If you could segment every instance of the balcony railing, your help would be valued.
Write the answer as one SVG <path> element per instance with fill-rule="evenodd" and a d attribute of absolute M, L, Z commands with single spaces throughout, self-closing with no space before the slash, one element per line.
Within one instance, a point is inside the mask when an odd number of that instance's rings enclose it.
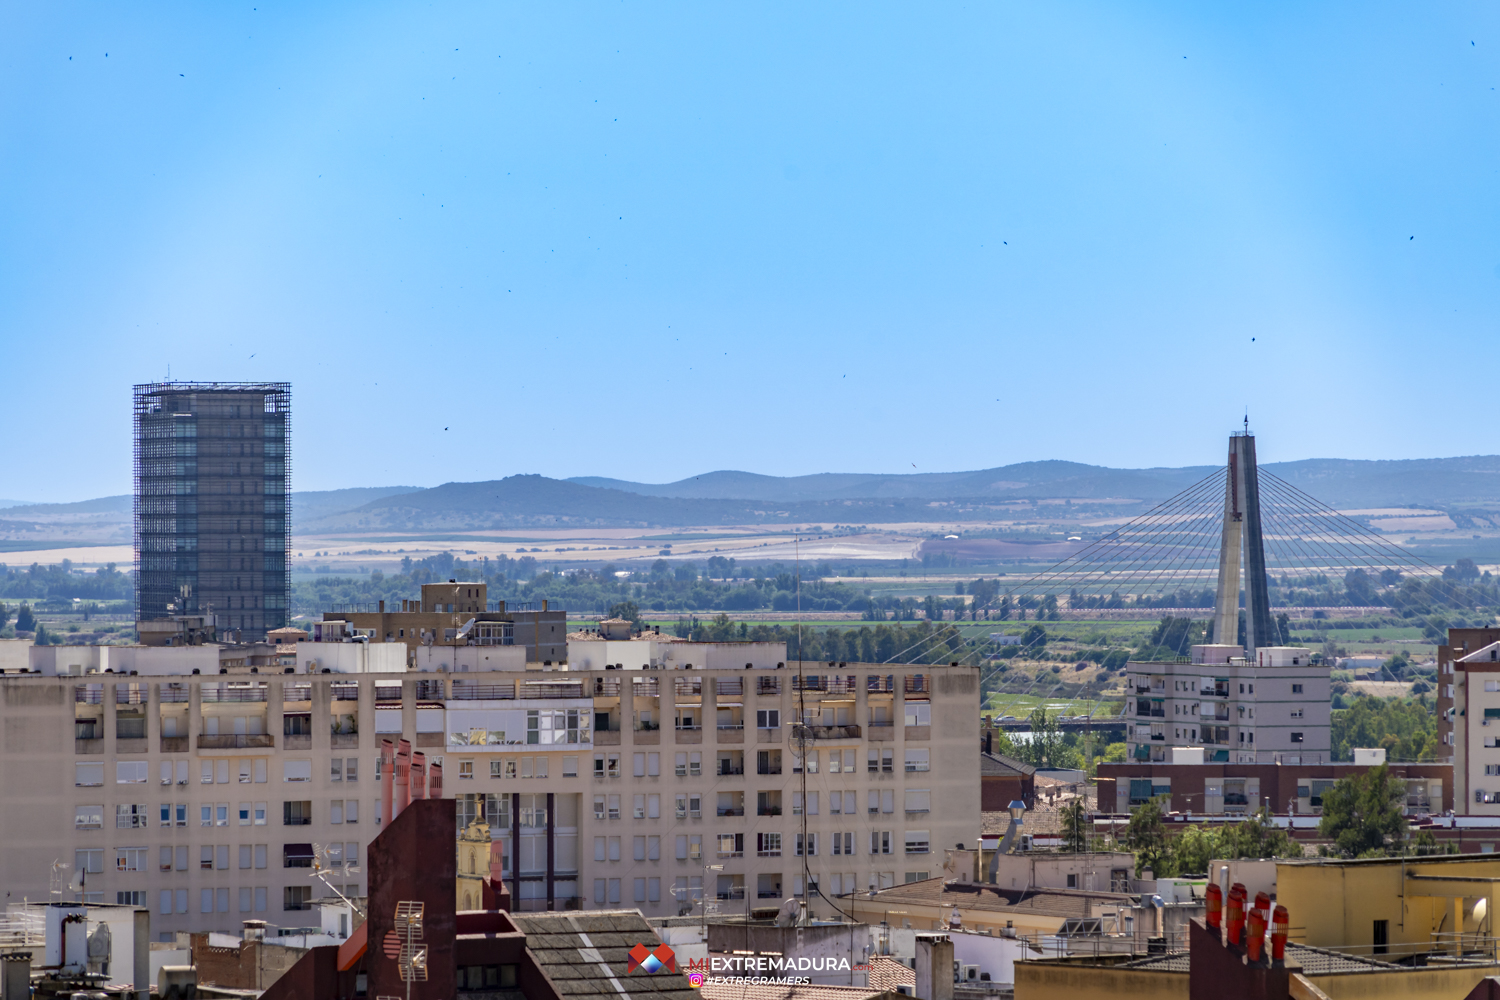
<path fill-rule="evenodd" d="M 740 678 L 721 678 L 717 680 L 716 688 L 716 692 L 719 697 L 732 696 L 743 696 L 743 680 Z"/>
<path fill-rule="evenodd" d="M 202 734 L 197 737 L 197 745 L 199 749 L 223 749 L 268 748 L 274 747 L 274 736 L 270 734 L 224 734 L 216 735 Z"/>
<path fill-rule="evenodd" d="M 219 685 L 204 685 L 202 689 L 202 701 L 206 703 L 234 703 L 265 702 L 267 698 L 266 687 L 263 683 L 254 687 L 227 687 Z"/>
<path fill-rule="evenodd" d="M 92 704 L 102 704 L 103 698 L 102 686 L 98 687 L 92 687 L 80 686 L 75 688 L 75 703 Z"/>
<path fill-rule="evenodd" d="M 806 726 L 813 737 L 819 739 L 859 739 L 862 734 L 862 728 L 858 725 L 826 726 L 818 725 Z"/>
<path fill-rule="evenodd" d="M 473 700 L 515 700 L 515 687 L 514 683 L 487 685 L 465 684 L 455 682 L 452 688 L 451 699 L 460 701 Z"/>
<path fill-rule="evenodd" d="M 730 816 L 733 817 L 744 816 L 745 812 L 742 805 L 737 807 L 718 807 L 716 811 L 717 816 L 722 817 Z"/>
<path fill-rule="evenodd" d="M 176 685 L 162 685 L 159 689 L 159 701 L 164 704 L 173 703 L 190 703 L 191 692 L 186 686 Z"/>
<path fill-rule="evenodd" d="M 311 702 L 311 683 L 302 683 L 300 684 L 283 684 L 283 703 Z"/>
<path fill-rule="evenodd" d="M 524 681 L 522 685 L 520 697 L 527 699 L 580 699 L 584 697 L 584 684 L 580 681 Z"/>
<path fill-rule="evenodd" d="M 117 705 L 143 704 L 147 702 L 147 692 L 144 685 L 133 686 L 126 684 L 117 684 L 115 691 L 115 701 Z"/>

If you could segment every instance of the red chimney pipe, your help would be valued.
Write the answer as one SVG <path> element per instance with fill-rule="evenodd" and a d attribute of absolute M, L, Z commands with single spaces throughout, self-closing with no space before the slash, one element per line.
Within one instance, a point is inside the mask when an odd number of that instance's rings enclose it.
<path fill-rule="evenodd" d="M 409 791 L 411 801 L 417 801 L 426 798 L 426 758 L 424 752 L 418 751 L 412 754 L 411 771 L 409 781 Z"/>
<path fill-rule="evenodd" d="M 427 797 L 431 799 L 440 799 L 442 795 L 442 764 L 435 761 L 428 766 L 427 791 Z"/>
<path fill-rule="evenodd" d="M 1237 882 L 1231 888 L 1227 906 L 1227 921 L 1228 943 L 1236 947 L 1241 944 L 1244 919 L 1245 888 Z"/>
<path fill-rule="evenodd" d="M 1248 935 L 1246 941 L 1247 957 L 1251 963 L 1259 963 L 1265 938 L 1266 924 L 1265 918 L 1259 907 L 1250 911 L 1248 922 Z"/>
<path fill-rule="evenodd" d="M 1281 963 L 1284 959 L 1288 933 L 1289 917 L 1287 909 L 1283 906 L 1276 905 L 1273 916 L 1272 947 L 1271 957 L 1274 962 Z"/>
<path fill-rule="evenodd" d="M 381 822 L 388 824 L 393 817 L 395 757 L 395 750 L 393 742 L 388 739 L 382 739 L 380 750 L 382 798 Z"/>
<path fill-rule="evenodd" d="M 400 739 L 395 758 L 395 797 L 393 819 L 410 804 L 410 793 L 409 782 L 410 778 L 411 744 L 407 739 Z"/>
<path fill-rule="evenodd" d="M 1222 919 L 1223 897 L 1222 890 L 1218 884 L 1210 882 L 1207 887 L 1205 896 L 1206 912 L 1206 924 L 1210 929 L 1220 930 Z"/>

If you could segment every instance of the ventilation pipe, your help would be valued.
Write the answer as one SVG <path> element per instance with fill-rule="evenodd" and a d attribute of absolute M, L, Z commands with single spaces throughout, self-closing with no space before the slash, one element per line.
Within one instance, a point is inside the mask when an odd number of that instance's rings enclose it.
<path fill-rule="evenodd" d="M 409 784 L 410 801 L 417 801 L 426 798 L 426 758 L 423 752 L 417 751 L 412 755 Z"/>
<path fill-rule="evenodd" d="M 382 739 L 380 748 L 382 803 L 381 818 L 383 822 L 388 824 L 393 817 L 395 754 L 395 748 L 393 742 L 388 739 Z"/>
<path fill-rule="evenodd" d="M 393 819 L 410 804 L 410 786 L 411 744 L 407 739 L 400 739 L 396 752 L 395 765 L 394 811 L 391 818 Z"/>
<path fill-rule="evenodd" d="M 427 797 L 431 799 L 440 799 L 442 795 L 442 764 L 435 761 L 428 766 L 427 787 Z"/>

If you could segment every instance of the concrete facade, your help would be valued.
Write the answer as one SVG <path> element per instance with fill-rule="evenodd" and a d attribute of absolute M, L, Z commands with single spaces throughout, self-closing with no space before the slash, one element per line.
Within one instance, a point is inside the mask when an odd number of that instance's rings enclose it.
<path fill-rule="evenodd" d="M 1330 668 L 1311 664 L 1311 651 L 1300 647 L 1262 647 L 1251 660 L 1239 646 L 1199 645 L 1185 661 L 1132 661 L 1127 664 L 1127 754 L 1131 761 L 1165 762 L 1171 759 L 1170 747 L 1203 747 L 1206 759 L 1213 762 L 1302 764 L 1328 762 L 1331 744 L 1331 701 Z"/>
<path fill-rule="evenodd" d="M 706 891 L 713 906 L 735 912 L 804 891 L 804 864 L 827 896 L 895 884 L 939 870 L 942 849 L 978 838 L 976 669 L 968 667 L 833 664 L 790 670 L 557 671 L 497 670 L 407 672 L 398 643 L 298 643 L 294 673 L 264 674 L 196 666 L 205 654 L 217 665 L 217 647 L 109 648 L 110 674 L 85 661 L 90 647 L 38 647 L 32 673 L 0 676 L 0 778 L 11 799 L 0 819 L 0 885 L 14 896 L 45 897 L 54 860 L 83 865 L 88 899 L 149 905 L 157 937 L 180 931 L 235 932 L 247 917 L 290 928 L 318 924 L 309 902 L 327 893 L 311 874 L 313 844 L 342 892 L 358 896 L 366 885 L 343 867 L 358 862 L 380 823 L 377 760 L 382 739 L 404 739 L 445 769 L 445 795 L 456 799 L 457 827 L 447 835 L 451 854 L 459 829 L 480 818 L 488 823 L 519 909 L 632 906 L 652 915 L 674 915 Z M 796 756 L 792 725 L 800 708 L 814 737 L 805 762 Z M 808 856 L 797 853 L 805 820 Z"/>
<path fill-rule="evenodd" d="M 414 668 L 421 649 L 476 646 L 515 647 L 525 649 L 525 661 L 549 665 L 562 665 L 568 657 L 565 610 L 550 608 L 544 599 L 539 610 L 527 604 L 507 606 L 507 602 L 488 602 L 486 583 L 453 581 L 421 585 L 421 600 L 400 602 L 388 610 L 384 601 L 325 612 L 322 623 L 314 623 L 313 641 L 325 641 L 324 632 L 333 626 L 331 641 L 341 641 L 351 632 L 373 643 L 401 643 L 408 649 L 408 661 Z"/>

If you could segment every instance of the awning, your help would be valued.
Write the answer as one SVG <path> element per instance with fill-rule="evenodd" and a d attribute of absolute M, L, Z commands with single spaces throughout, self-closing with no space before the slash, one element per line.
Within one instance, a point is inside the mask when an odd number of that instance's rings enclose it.
<path fill-rule="evenodd" d="M 289 843 L 284 845 L 284 857 L 288 859 L 311 859 L 315 857 L 313 845 L 309 843 Z"/>

